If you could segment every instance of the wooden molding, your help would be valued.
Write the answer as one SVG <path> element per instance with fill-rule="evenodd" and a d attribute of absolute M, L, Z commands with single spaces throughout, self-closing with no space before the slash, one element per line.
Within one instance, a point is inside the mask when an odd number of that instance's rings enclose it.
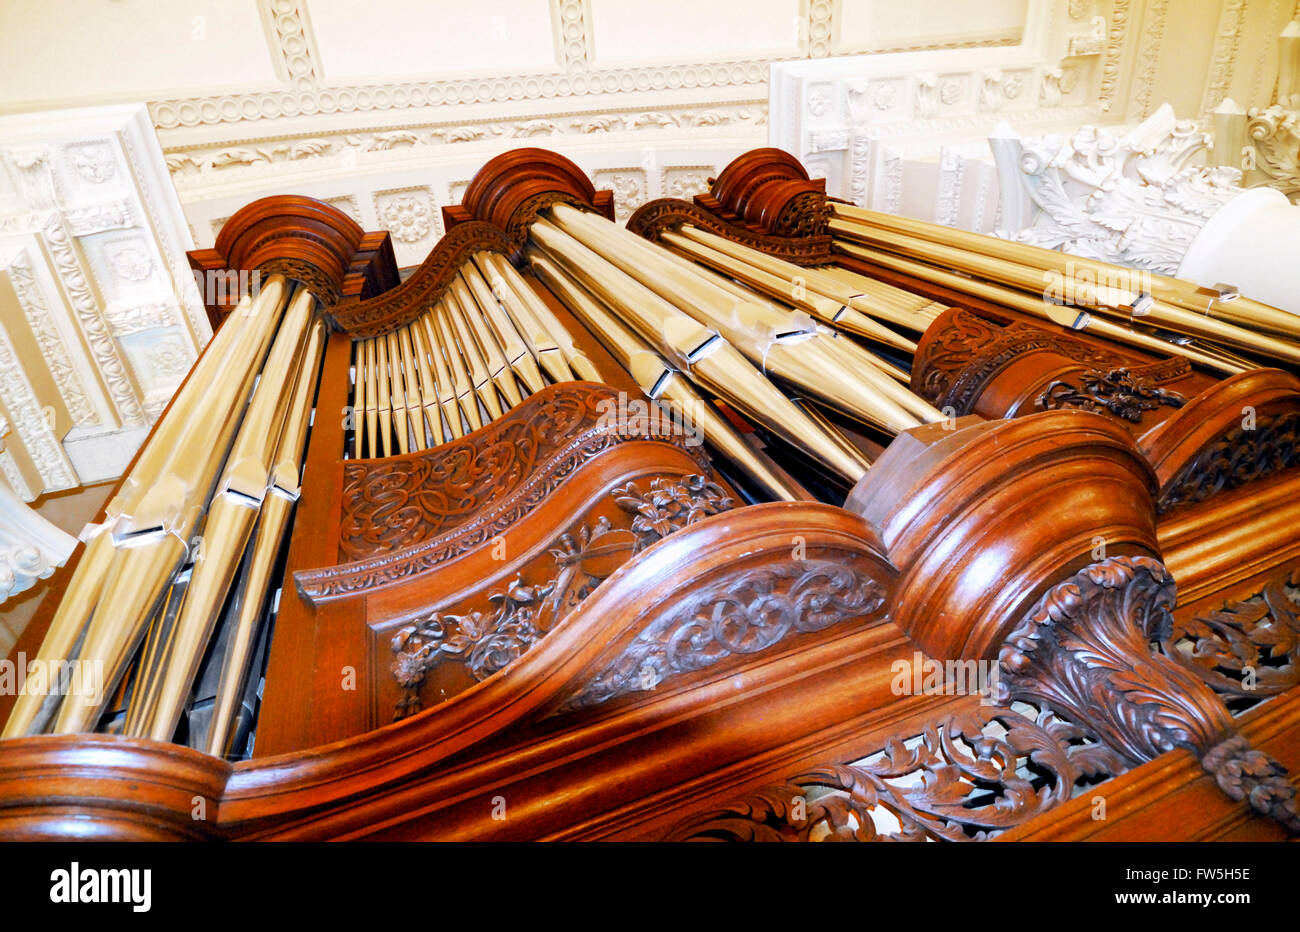
<path fill-rule="evenodd" d="M 368 298 L 398 285 L 398 273 L 388 232 L 367 233 L 341 210 L 313 198 L 297 195 L 280 195 L 262 198 L 242 207 L 223 226 L 212 249 L 190 251 L 190 265 L 200 272 L 257 271 L 263 274 L 279 273 L 308 285 L 322 304 L 328 306 Z M 219 319 L 240 300 L 236 288 L 219 295 L 209 294 L 209 315 Z"/>
<path fill-rule="evenodd" d="M 610 220 L 614 219 L 613 192 L 606 190 L 598 192 L 585 173 L 567 158 L 553 151 L 539 148 L 522 148 L 508 151 L 490 160 L 480 168 L 465 190 L 460 204 L 443 208 L 444 225 L 450 234 L 457 225 L 473 220 L 486 222 L 504 231 L 516 257 L 527 239 L 527 230 L 539 212 L 554 203 L 565 202 L 593 210 Z"/>

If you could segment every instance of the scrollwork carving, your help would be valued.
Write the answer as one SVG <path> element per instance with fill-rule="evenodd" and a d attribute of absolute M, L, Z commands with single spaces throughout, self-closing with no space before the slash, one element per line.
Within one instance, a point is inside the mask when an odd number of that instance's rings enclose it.
<path fill-rule="evenodd" d="M 1198 612 L 1183 619 L 1176 619 L 1168 636 L 1161 641 L 1161 648 L 1166 655 L 1198 675 L 1217 693 L 1227 699 L 1262 699 L 1284 692 L 1300 683 L 1300 581 L 1295 570 L 1287 569 L 1266 580 L 1258 592 L 1243 600 L 1228 601 L 1218 609 Z"/>
<path fill-rule="evenodd" d="M 452 227 L 442 236 L 421 265 L 405 282 L 371 299 L 331 309 L 332 315 L 338 326 L 357 340 L 385 333 L 412 320 L 440 298 L 464 263 L 476 252 L 485 251 L 506 254 L 514 251 L 510 242 L 498 227 L 479 221 L 465 221 Z"/>
<path fill-rule="evenodd" d="M 1180 505 L 1203 501 L 1220 492 L 1238 487 L 1279 471 L 1300 465 L 1300 412 L 1287 411 L 1274 414 L 1259 414 L 1249 423 L 1239 423 L 1199 453 L 1162 489 L 1156 508 L 1162 513 Z"/>
<path fill-rule="evenodd" d="M 939 408 L 952 407 L 960 416 L 970 413 L 989 382 L 1012 361 L 1030 352 L 1053 352 L 1086 365 L 1108 371 L 1123 365 L 1124 358 L 1084 341 L 1031 326 L 1003 327 L 964 309 L 954 309 L 929 329 L 932 336 L 924 341 L 913 370 L 913 388 Z"/>
<path fill-rule="evenodd" d="M 807 235 L 796 232 L 789 235 L 774 236 L 752 232 L 722 220 L 700 207 L 684 201 L 664 198 L 651 201 L 640 207 L 627 221 L 627 229 L 652 241 L 658 241 L 662 233 L 685 224 L 690 224 L 784 260 L 804 266 L 822 265 L 832 261 L 832 238 L 827 235 Z M 790 223 L 797 229 L 815 219 L 806 206 L 803 212 L 796 208 L 790 215 Z"/>
<path fill-rule="evenodd" d="M 998 660 L 1003 671 L 996 688 L 1000 703 L 1016 698 L 1047 706 L 1084 724 L 1092 735 L 1133 763 L 1150 760 L 1177 747 L 1192 750 L 1230 799 L 1247 800 L 1256 811 L 1279 821 L 1292 832 L 1300 831 L 1293 788 L 1284 778 L 1285 769 L 1247 744 L 1235 731 L 1229 711 L 1197 675 L 1164 655 L 1151 652 L 1150 643 L 1170 638 L 1175 590 L 1173 578 L 1159 561 L 1146 557 L 1113 557 L 1087 567 L 1047 592 L 1002 646 Z"/>
<path fill-rule="evenodd" d="M 891 738 L 884 750 L 856 764 L 822 766 L 732 803 L 720 810 L 690 817 L 669 833 L 668 841 L 976 841 L 990 839 L 1066 802 L 1078 788 L 1125 771 L 1125 761 L 1111 749 L 1090 739 L 1086 731 L 1049 710 L 1020 705 L 1016 708 L 983 706 L 950 716 L 925 728 L 919 743 L 905 744 L 906 734 Z"/>
<path fill-rule="evenodd" d="M 652 479 L 648 492 L 642 492 L 634 482 L 614 489 L 610 495 L 622 511 L 631 516 L 630 528 L 616 527 L 606 516 L 559 537 L 549 550 L 556 563 L 556 574 L 541 585 L 527 586 L 518 579 L 487 597 L 493 608 L 489 611 L 474 610 L 460 615 L 433 612 L 401 628 L 390 641 L 394 657 L 392 672 L 404 692 L 396 707 L 395 721 L 420 710 L 419 690 L 431 668 L 447 659 L 463 662 L 473 677 L 481 681 L 523 654 L 622 564 L 661 539 L 700 520 L 733 507 L 734 501 L 716 484 L 701 475 L 689 475 L 677 482 L 663 477 Z"/>
<path fill-rule="evenodd" d="M 1148 557 L 1113 557 L 1086 568 L 1048 591 L 1001 647 L 999 660 L 1004 673 L 998 684 L 998 701 L 1022 698 L 1045 704 L 1090 726 L 1099 737 L 1134 761 L 1148 760 L 1179 746 L 1205 752 L 1232 731 L 1229 712 L 1198 678 L 1165 657 L 1152 654 L 1148 643 L 1166 638 L 1172 627 L 1171 610 L 1175 600 L 1175 581 L 1161 563 Z"/>
<path fill-rule="evenodd" d="M 800 560 L 760 567 L 719 582 L 690 597 L 644 629 L 622 653 L 561 707 L 561 712 L 590 707 L 634 691 L 650 689 L 666 679 L 714 665 L 729 656 L 764 651 L 792 634 L 818 631 L 847 620 L 872 615 L 882 608 L 885 596 L 880 584 L 856 570 L 823 560 Z"/>
<path fill-rule="evenodd" d="M 1268 184 L 1294 200 L 1300 193 L 1300 112 L 1289 110 L 1277 103 L 1265 108 L 1253 108 L 1249 113 L 1249 119 L 1246 127 L 1254 153 L 1254 168 L 1264 175 Z"/>
<path fill-rule="evenodd" d="M 1097 370 L 1081 374 L 1078 385 L 1070 381 L 1060 380 L 1051 382 L 1038 399 L 1038 407 L 1045 409 L 1073 408 L 1101 413 L 1106 412 L 1134 423 L 1140 422 L 1144 412 L 1164 406 L 1180 409 L 1188 400 L 1178 393 L 1155 387 L 1137 376 L 1127 367 L 1102 372 Z"/>

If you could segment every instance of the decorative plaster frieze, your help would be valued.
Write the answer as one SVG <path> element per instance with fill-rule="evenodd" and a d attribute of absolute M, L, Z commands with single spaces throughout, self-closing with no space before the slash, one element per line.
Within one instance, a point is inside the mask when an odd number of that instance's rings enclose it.
<path fill-rule="evenodd" d="M 99 425 L 102 417 L 95 409 L 63 335 L 59 332 L 55 319 L 37 282 L 34 269 L 26 250 L 19 250 L 9 261 L 5 269 L 48 369 L 53 378 L 65 407 L 76 425 Z"/>
<path fill-rule="evenodd" d="M 634 167 L 598 170 L 593 174 L 593 182 L 597 189 L 609 189 L 613 192 L 616 218 L 620 223 L 624 221 L 647 200 L 647 187 L 646 170 Z"/>
<path fill-rule="evenodd" d="M 565 71 L 570 73 L 586 71 L 589 66 L 589 46 L 586 23 L 589 15 L 586 0 L 552 0 L 552 19 L 557 29 L 563 63 Z"/>
<path fill-rule="evenodd" d="M 1168 0 L 1148 0 L 1145 7 L 1142 24 L 1142 32 L 1138 49 L 1138 70 L 1134 80 L 1134 98 L 1137 118 L 1145 118 L 1150 114 L 1156 72 L 1160 61 L 1160 49 L 1164 38 L 1168 11 Z"/>
<path fill-rule="evenodd" d="M 1212 112 L 1226 98 L 1232 78 L 1242 35 L 1246 25 L 1245 0 L 1224 0 L 1220 13 L 1201 112 L 1202 118 Z"/>
<path fill-rule="evenodd" d="M 809 58 L 824 58 L 830 55 L 833 32 L 832 18 L 834 5 L 833 0 L 809 0 L 809 18 L 807 30 L 807 53 Z"/>
<path fill-rule="evenodd" d="M 1101 77 L 1098 92 L 1098 104 L 1101 111 L 1106 112 L 1112 110 L 1117 91 L 1121 63 L 1124 50 L 1124 41 L 1129 30 L 1131 0 L 1113 0 L 1101 70 Z"/>
<path fill-rule="evenodd" d="M 530 144 L 510 140 L 554 140 L 565 143 L 597 142 L 629 136 L 645 137 L 643 144 L 662 146 L 662 138 L 703 140 L 714 134 L 759 133 L 767 120 L 766 101 L 747 100 L 709 107 L 690 106 L 651 111 L 636 109 L 598 114 L 571 114 L 555 118 L 413 126 L 405 129 L 318 136 L 306 141 L 270 140 L 256 146 L 226 147 L 192 147 L 170 153 L 166 159 L 177 189 L 187 196 L 190 191 L 211 193 L 224 186 L 249 180 L 296 176 L 308 171 L 339 169 L 361 170 L 409 159 L 446 159 L 460 157 L 447 149 L 476 143 L 500 146 Z"/>
<path fill-rule="evenodd" d="M 695 195 L 708 192 L 710 186 L 709 179 L 715 176 L 715 169 L 711 166 L 692 165 L 688 166 L 674 166 L 663 169 L 661 176 L 661 196 L 691 201 Z"/>
<path fill-rule="evenodd" d="M 1247 113 L 1246 132 L 1250 147 L 1249 167 L 1253 183 L 1274 187 L 1293 200 L 1300 199 L 1300 111 L 1288 110 L 1277 104 L 1264 108 L 1253 108 Z"/>
<path fill-rule="evenodd" d="M 156 343 L 179 346 L 190 362 L 210 334 L 205 312 L 183 252 L 193 246 L 144 106 L 135 105 L 0 117 L 0 199 L 0 270 L 11 281 L 28 333 L 0 331 L 12 363 L 0 387 L 0 397 L 13 425 L 8 463 L 26 478 L 15 489 L 23 498 L 114 477 L 183 374 L 160 378 L 146 350 Z M 17 357 L 14 341 L 40 350 Z"/>
<path fill-rule="evenodd" d="M 54 411 L 40 401 L 27 376 L 8 336 L 0 330 L 0 398 L 8 415 L 13 433 L 9 443 L 18 442 L 31 461 L 40 479 L 51 489 L 63 489 L 75 487 L 79 482 L 54 433 Z"/>

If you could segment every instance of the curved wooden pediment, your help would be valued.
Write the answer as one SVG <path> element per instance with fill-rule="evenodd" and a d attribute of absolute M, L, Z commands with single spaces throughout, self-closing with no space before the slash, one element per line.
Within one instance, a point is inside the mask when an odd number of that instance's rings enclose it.
<path fill-rule="evenodd" d="M 320 302 L 327 306 L 380 294 L 398 285 L 398 272 L 389 235 L 384 231 L 367 233 L 354 220 L 332 205 L 303 195 L 280 195 L 260 198 L 240 209 L 225 222 L 212 249 L 190 251 L 190 266 L 203 273 L 238 271 L 281 274 L 309 285 Z M 239 302 L 239 288 L 224 288 L 217 292 L 204 288 L 210 314 L 218 317 Z"/>

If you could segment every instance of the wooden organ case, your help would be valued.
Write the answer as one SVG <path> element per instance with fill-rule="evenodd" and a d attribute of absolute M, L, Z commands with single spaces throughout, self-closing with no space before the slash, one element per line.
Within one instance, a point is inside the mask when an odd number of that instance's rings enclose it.
<path fill-rule="evenodd" d="M 820 840 L 1281 839 L 1299 830 L 1294 788 L 1300 769 L 1300 445 L 1299 327 L 1280 311 L 1164 278 L 1133 284 L 1094 262 L 1085 294 L 1042 300 L 1069 257 L 834 204 L 791 156 L 768 148 L 741 155 L 695 201 L 655 200 L 617 226 L 610 198 L 561 155 L 525 148 L 492 159 L 444 215 L 447 232 L 422 266 L 400 284 L 389 244 L 328 206 L 299 196 L 261 199 L 233 216 L 195 268 L 259 272 L 261 291 L 210 309 L 221 327 L 14 653 L 54 668 L 93 663 L 96 690 L 37 688 L 0 700 L 0 834 L 7 838 Z"/>

